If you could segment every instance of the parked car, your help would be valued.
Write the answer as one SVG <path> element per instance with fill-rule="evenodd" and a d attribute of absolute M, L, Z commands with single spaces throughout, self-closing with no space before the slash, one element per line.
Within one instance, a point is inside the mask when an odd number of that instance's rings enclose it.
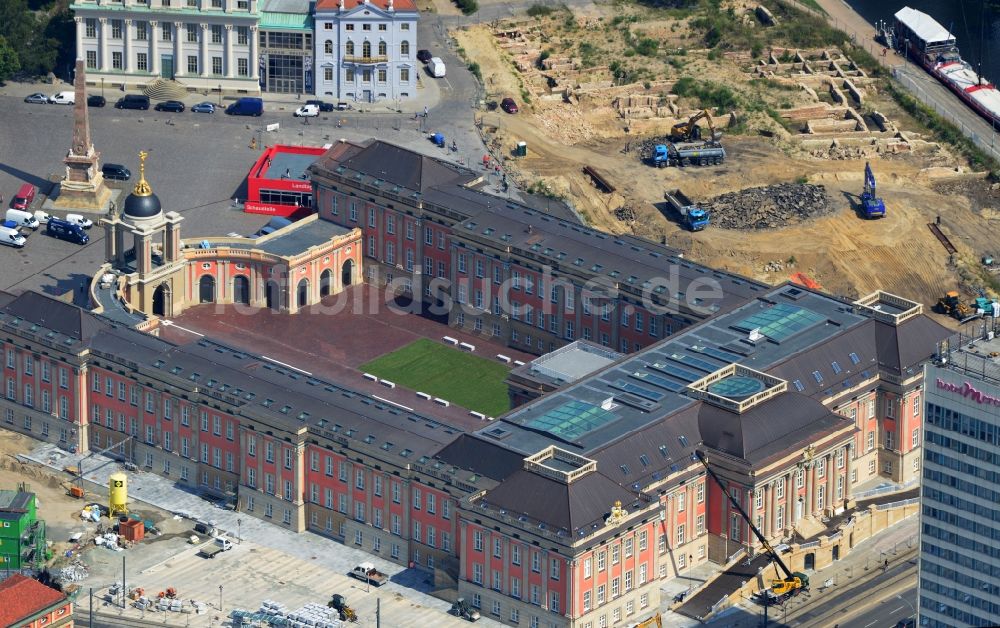
<path fill-rule="evenodd" d="M 157 104 L 154 108 L 156 111 L 177 112 L 182 112 L 185 110 L 185 106 L 182 102 L 174 100 L 169 100 Z"/>
<path fill-rule="evenodd" d="M 194 113 L 206 113 L 211 114 L 215 112 L 216 107 L 213 103 L 207 102 L 203 102 L 192 106 L 191 111 Z"/>
<path fill-rule="evenodd" d="M 331 112 L 335 109 L 333 103 L 329 103 L 325 101 L 321 100 L 307 100 L 305 104 L 308 105 L 316 105 L 320 112 Z"/>
<path fill-rule="evenodd" d="M 507 97 L 502 100 L 500 105 L 503 110 L 509 114 L 514 114 L 518 113 L 518 107 L 515 101 L 511 97 Z"/>
<path fill-rule="evenodd" d="M 0 226 L 0 244 L 20 248 L 24 247 L 26 240 L 23 235 L 20 234 L 18 230 Z"/>
<path fill-rule="evenodd" d="M 76 225 L 84 229 L 90 229 L 93 225 L 93 221 L 79 214 L 66 214 L 65 221 Z"/>
<path fill-rule="evenodd" d="M 422 49 L 417 51 L 417 59 L 422 63 L 426 63 L 434 56 L 428 49 Z"/>
<path fill-rule="evenodd" d="M 37 193 L 37 188 L 31 184 L 27 183 L 23 183 L 20 187 L 15 195 L 12 199 L 10 205 L 11 208 L 21 210 L 27 210 L 33 202 Z"/>
<path fill-rule="evenodd" d="M 5 218 L 6 221 L 13 222 L 15 227 L 25 227 L 33 230 L 37 230 L 40 223 L 33 213 L 23 210 L 10 208 L 6 211 Z"/>
<path fill-rule="evenodd" d="M 319 108 L 317 105 L 307 104 L 297 109 L 294 113 L 294 117 L 315 117 L 319 115 Z"/>
<path fill-rule="evenodd" d="M 60 104 L 71 105 L 75 104 L 75 92 L 71 91 L 62 91 L 50 97 L 49 102 L 53 104 Z"/>
<path fill-rule="evenodd" d="M 24 102 L 38 104 L 48 104 L 49 100 L 48 96 L 44 94 L 40 93 L 34 93 L 24 98 Z"/>
<path fill-rule="evenodd" d="M 89 243 L 89 237 L 80 226 L 71 222 L 64 220 L 55 218 L 51 218 L 47 224 L 46 230 L 49 235 L 56 238 L 83 245 Z"/>
<path fill-rule="evenodd" d="M 104 107 L 106 104 L 106 100 L 103 96 L 97 95 L 92 95 L 87 97 L 87 103 L 88 107 Z"/>
<path fill-rule="evenodd" d="M 122 164 L 107 163 L 102 166 L 102 174 L 107 179 L 126 181 L 130 179 L 131 175 L 131 171 Z"/>
<path fill-rule="evenodd" d="M 34 216 L 41 226 L 47 223 L 51 217 L 47 212 L 40 210 L 34 210 Z"/>
<path fill-rule="evenodd" d="M 132 94 L 128 94 L 116 101 L 115 108 L 120 109 L 131 109 L 148 110 L 150 102 L 148 97 L 144 95 Z"/>
<path fill-rule="evenodd" d="M 443 78 L 446 74 L 446 68 L 444 63 L 439 57 L 433 57 L 427 62 L 426 66 L 431 76 L 435 78 Z"/>
<path fill-rule="evenodd" d="M 261 98 L 251 97 L 242 97 L 230 104 L 224 112 L 228 115 L 255 116 L 261 116 L 263 111 L 263 102 Z"/>

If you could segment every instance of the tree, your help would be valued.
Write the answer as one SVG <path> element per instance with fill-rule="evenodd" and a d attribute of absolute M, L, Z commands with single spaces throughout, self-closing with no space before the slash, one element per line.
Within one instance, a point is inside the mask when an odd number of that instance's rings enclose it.
<path fill-rule="evenodd" d="M 4 37 L 0 36 L 0 84 L 9 79 L 20 70 L 20 62 L 17 53 L 8 43 Z"/>
<path fill-rule="evenodd" d="M 55 67 L 60 42 L 48 33 L 50 16 L 44 13 L 39 17 L 32 13 L 25 0 L 0 0 L 0 37 L 5 38 L 9 47 L 17 54 L 21 71 L 37 74 L 45 74 Z"/>

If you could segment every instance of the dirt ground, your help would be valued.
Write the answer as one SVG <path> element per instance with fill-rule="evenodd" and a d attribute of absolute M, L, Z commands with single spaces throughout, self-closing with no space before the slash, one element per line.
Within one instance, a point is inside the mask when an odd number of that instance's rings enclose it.
<path fill-rule="evenodd" d="M 773 283 L 784 282 L 791 273 L 802 272 L 833 293 L 853 297 L 881 289 L 931 305 L 946 291 L 959 288 L 971 297 L 990 281 L 977 262 L 985 254 L 999 255 L 1000 194 L 985 181 L 972 175 L 945 149 L 875 159 L 872 164 L 888 211 L 885 219 L 867 222 L 856 213 L 865 163 L 863 159 L 834 160 L 812 157 L 795 144 L 772 137 L 727 134 L 723 139 L 728 156 L 723 166 L 655 169 L 642 163 L 635 151 L 625 152 L 626 146 L 638 143 L 637 131 L 610 106 L 587 108 L 550 97 L 534 99 L 513 116 L 498 110 L 481 113 L 481 130 L 506 162 L 506 169 L 523 186 L 568 199 L 592 227 L 612 232 L 630 232 L 680 248 L 692 259 Z M 778 229 L 753 232 L 729 231 L 712 227 L 696 234 L 683 230 L 662 203 L 664 189 L 678 187 L 696 201 L 742 188 L 803 179 L 825 185 L 836 211 L 830 215 Z M 489 98 L 513 97 L 521 104 L 525 77 L 515 69 L 515 54 L 508 54 L 486 24 L 451 32 L 470 60 L 479 62 Z M 685 62 L 721 81 L 747 81 L 745 62 L 723 59 L 707 64 L 689 54 Z M 892 102 L 876 101 L 868 106 L 887 112 L 904 131 L 920 131 Z M 926 225 L 938 219 L 960 253 L 952 259 Z M 617 188 L 613 194 L 602 194 L 582 171 L 585 164 L 594 167 Z M 576 35 L 606 45 L 607 32 L 582 27 Z M 630 224 L 615 219 L 614 209 L 631 206 L 637 218 Z M 520 140 L 528 144 L 527 158 L 513 159 L 513 148 Z M 559 40 L 553 33 L 547 40 L 558 48 Z M 523 22 L 519 26 L 528 30 L 537 22 Z M 663 34 L 677 31 L 660 25 Z"/>

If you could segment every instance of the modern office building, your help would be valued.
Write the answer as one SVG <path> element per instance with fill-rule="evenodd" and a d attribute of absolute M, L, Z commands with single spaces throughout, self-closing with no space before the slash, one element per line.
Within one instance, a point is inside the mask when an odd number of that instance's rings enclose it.
<path fill-rule="evenodd" d="M 314 94 L 313 40 L 314 36 L 314 26 L 310 0 L 263 0 L 260 22 L 259 43 L 259 65 L 260 87 L 263 92 L 285 94 Z"/>
<path fill-rule="evenodd" d="M 341 100 L 366 103 L 399 101 L 416 96 L 417 74 L 422 65 L 417 59 L 417 23 L 419 13 L 413 0 L 317 0 L 315 7 L 315 33 L 316 95 L 321 96 L 333 96 Z"/>
<path fill-rule="evenodd" d="M 936 361 L 926 367 L 927 385 L 920 523 L 921 527 L 919 574 L 919 625 L 934 628 L 950 628 L 956 626 L 996 626 L 1000 616 L 1000 449 L 1000 361 L 995 357 L 1000 349 L 990 317 L 989 333 L 981 332 L 974 338 L 955 336 Z M 920 436 L 915 430 L 912 436 L 915 443 Z"/>
<path fill-rule="evenodd" d="M 85 60 L 90 85 L 133 90 L 150 86 L 158 79 L 174 79 L 188 92 L 223 91 L 229 93 L 256 94 L 260 91 L 258 83 L 258 25 L 260 18 L 258 0 L 160 0 L 111 2 L 107 0 L 74 0 L 72 7 L 76 24 L 76 57 Z"/>
<path fill-rule="evenodd" d="M 37 518 L 35 493 L 20 490 L 0 490 L 0 569 L 17 571 L 27 568 L 34 568 L 44 563 L 46 548 L 45 522 Z"/>

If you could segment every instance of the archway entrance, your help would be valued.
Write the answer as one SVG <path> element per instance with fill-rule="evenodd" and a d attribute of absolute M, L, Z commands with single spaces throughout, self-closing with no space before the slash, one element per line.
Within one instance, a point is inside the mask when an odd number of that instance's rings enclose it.
<path fill-rule="evenodd" d="M 329 269 L 323 271 L 320 278 L 320 297 L 324 297 L 330 295 L 332 291 L 332 278 L 333 272 Z"/>
<path fill-rule="evenodd" d="M 297 304 L 299 308 L 305 307 L 308 303 L 309 289 L 309 283 L 307 279 L 302 279 L 297 286 Z"/>
<path fill-rule="evenodd" d="M 250 303 L 250 283 L 248 278 L 243 275 L 236 275 L 233 280 L 233 299 L 234 303 L 249 305 Z"/>
<path fill-rule="evenodd" d="M 166 305 L 169 288 L 166 284 L 160 284 L 154 291 L 152 301 L 152 313 L 156 316 L 166 316 L 167 305 Z"/>
<path fill-rule="evenodd" d="M 199 303 L 211 303 L 215 301 L 215 278 L 210 275 L 203 275 L 199 281 Z"/>
<path fill-rule="evenodd" d="M 280 293 L 278 284 L 273 281 L 268 281 L 266 287 L 266 307 L 274 311 L 279 311 L 280 307 Z"/>
<path fill-rule="evenodd" d="M 815 553 L 809 553 L 804 556 L 804 570 L 815 570 Z"/>
<path fill-rule="evenodd" d="M 343 263 L 342 269 L 342 285 L 346 287 L 352 284 L 353 272 L 354 263 L 353 260 L 348 260 Z"/>

